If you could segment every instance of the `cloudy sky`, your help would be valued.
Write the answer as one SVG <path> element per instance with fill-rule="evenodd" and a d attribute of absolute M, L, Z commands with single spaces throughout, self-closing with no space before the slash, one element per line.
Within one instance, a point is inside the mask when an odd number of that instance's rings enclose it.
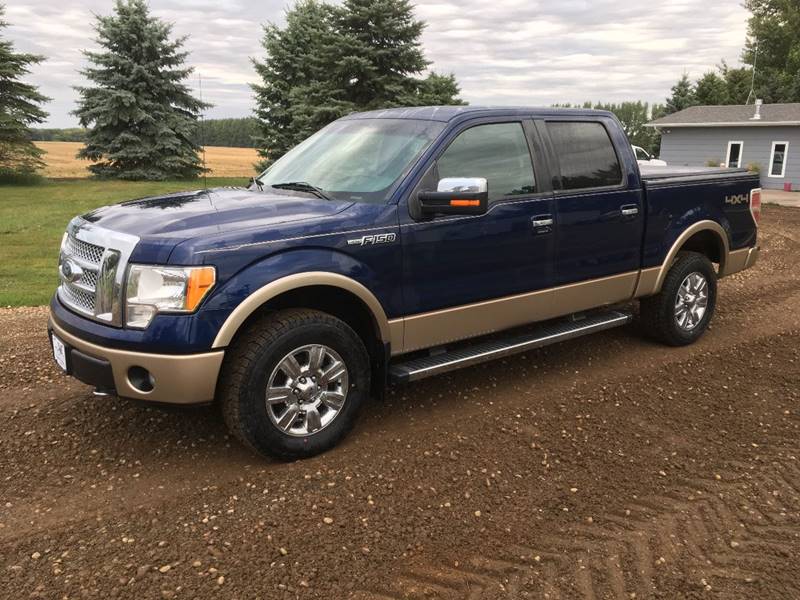
<path fill-rule="evenodd" d="M 426 53 L 436 71 L 454 73 L 461 84 L 463 97 L 472 104 L 496 104 L 550 105 L 557 102 L 641 100 L 662 102 L 672 84 L 685 71 L 695 78 L 724 59 L 735 66 L 745 39 L 747 13 L 736 0 L 668 0 L 662 3 L 600 0 L 417 0 L 416 14 L 428 23 L 423 39 Z M 152 13 L 174 24 L 176 34 L 191 35 L 187 43 L 191 62 L 202 75 L 204 99 L 216 105 L 206 113 L 208 118 L 250 115 L 253 97 L 247 84 L 255 79 L 249 58 L 261 56 L 261 22 L 281 22 L 289 0 L 151 0 Z M 92 15 L 109 13 L 111 0 L 15 0 L 7 4 L 6 19 L 11 25 L 6 32 L 19 48 L 49 57 L 29 78 L 54 100 L 46 107 L 51 113 L 48 125 L 55 127 L 75 126 L 73 86 L 83 83 L 77 72 L 85 62 L 80 50 L 93 47 Z"/>

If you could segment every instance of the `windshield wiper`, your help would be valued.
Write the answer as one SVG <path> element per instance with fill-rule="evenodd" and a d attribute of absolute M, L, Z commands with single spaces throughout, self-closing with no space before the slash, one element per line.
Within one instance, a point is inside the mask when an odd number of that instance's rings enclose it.
<path fill-rule="evenodd" d="M 258 188 L 259 191 L 263 191 L 263 183 L 260 177 L 256 176 L 251 178 L 250 183 L 251 186 L 254 185 Z"/>
<path fill-rule="evenodd" d="M 329 200 L 333 199 L 325 193 L 325 191 L 307 182 L 290 182 L 271 184 L 269 185 L 274 188 L 292 190 L 311 193 L 322 199 Z"/>

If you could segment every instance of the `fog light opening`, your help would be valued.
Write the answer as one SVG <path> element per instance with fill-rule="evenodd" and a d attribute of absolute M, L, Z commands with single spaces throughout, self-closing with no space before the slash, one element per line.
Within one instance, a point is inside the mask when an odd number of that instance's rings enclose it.
<path fill-rule="evenodd" d="M 138 366 L 129 367 L 128 374 L 128 380 L 133 387 L 140 392 L 145 393 L 151 392 L 155 386 L 155 380 L 151 373 L 145 368 Z"/>

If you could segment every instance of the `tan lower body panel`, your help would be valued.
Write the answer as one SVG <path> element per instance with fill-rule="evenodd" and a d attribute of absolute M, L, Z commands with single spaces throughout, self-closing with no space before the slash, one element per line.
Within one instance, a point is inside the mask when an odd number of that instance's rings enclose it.
<path fill-rule="evenodd" d="M 67 332 L 51 320 L 49 324 L 55 335 L 70 346 L 85 354 L 108 361 L 111 365 L 117 394 L 124 397 L 163 403 L 180 404 L 193 404 L 213 401 L 218 376 L 224 355 L 224 351 L 189 355 L 166 355 L 142 353 L 109 348 L 87 342 Z M 152 392 L 143 392 L 132 386 L 128 378 L 128 371 L 133 365 L 147 369 L 153 376 L 155 382 Z"/>
<path fill-rule="evenodd" d="M 759 247 L 752 247 L 731 251 L 728 256 L 722 276 L 727 276 L 752 267 L 757 261 L 760 251 Z"/>
<path fill-rule="evenodd" d="M 639 278 L 639 270 L 627 273 L 553 288 L 410 316 L 404 319 L 404 341 L 401 353 L 408 352 L 487 334 L 534 322 L 541 321 L 581 311 L 622 302 L 632 298 Z"/>

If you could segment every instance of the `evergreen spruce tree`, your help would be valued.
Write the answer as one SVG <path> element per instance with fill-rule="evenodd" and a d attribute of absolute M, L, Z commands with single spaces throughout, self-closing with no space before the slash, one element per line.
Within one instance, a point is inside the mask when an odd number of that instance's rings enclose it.
<path fill-rule="evenodd" d="M 666 114 L 671 114 L 697 104 L 695 100 L 693 88 L 687 74 L 685 73 L 671 89 L 672 94 L 666 101 Z"/>
<path fill-rule="evenodd" d="M 263 62 L 253 60 L 254 66 L 263 83 L 252 85 L 256 100 L 256 115 L 260 124 L 261 135 L 257 140 L 265 166 L 281 156 L 298 142 L 331 121 L 353 110 L 353 105 L 343 99 L 343 84 L 335 84 L 335 75 L 330 68 L 332 48 L 336 48 L 337 40 L 335 25 L 337 8 L 316 0 L 302 0 L 286 13 L 286 24 L 283 29 L 272 23 L 265 26 L 262 44 L 268 55 Z"/>
<path fill-rule="evenodd" d="M 43 153 L 30 140 L 30 126 L 43 121 L 48 115 L 39 105 L 49 100 L 37 91 L 36 87 L 22 82 L 21 78 L 29 73 L 31 65 L 41 62 L 44 58 L 36 55 L 15 52 L 12 42 L 0 38 L 0 175 L 29 175 L 45 165 L 41 159 Z M 3 19 L 5 7 L 0 3 L 0 31 L 8 25 Z"/>
<path fill-rule="evenodd" d="M 728 92 L 725 79 L 713 71 L 704 74 L 696 83 L 694 93 L 696 103 L 700 105 L 721 105 L 728 104 Z"/>
<path fill-rule="evenodd" d="M 435 73 L 430 73 L 425 79 L 417 80 L 417 84 L 415 94 L 410 97 L 404 97 L 403 100 L 408 100 L 407 105 L 426 106 L 451 105 L 463 105 L 467 103 L 457 97 L 460 95 L 460 88 L 453 74 L 443 75 Z"/>
<path fill-rule="evenodd" d="M 181 50 L 186 38 L 171 39 L 172 26 L 150 15 L 145 0 L 116 0 L 113 16 L 97 16 L 96 30 L 101 52 L 84 52 L 92 65 L 82 72 L 95 86 L 76 88 L 81 96 L 76 113 L 82 126 L 89 128 L 86 144 L 77 157 L 97 162 L 89 167 L 93 174 L 102 178 L 161 180 L 169 178 L 194 178 L 203 171 L 194 139 L 199 112 L 207 106 L 192 96 L 185 80 L 194 70 L 183 66 L 188 53 Z"/>
<path fill-rule="evenodd" d="M 367 110 L 409 104 L 409 97 L 417 91 L 414 76 L 422 72 L 429 64 L 422 53 L 420 38 L 425 24 L 414 18 L 412 6 L 408 0 L 345 0 L 340 16 L 340 28 L 342 36 L 342 55 L 338 67 L 351 79 L 347 89 L 347 97 L 359 108 Z"/>
<path fill-rule="evenodd" d="M 419 77 L 428 65 L 421 48 L 420 37 L 425 24 L 414 18 L 412 5 L 406 0 L 346 0 L 342 6 L 333 6 L 319 0 L 302 0 L 286 13 L 286 25 L 282 28 L 272 24 L 265 25 L 262 44 L 266 52 L 266 60 L 253 62 L 262 82 L 253 86 L 257 106 L 255 112 L 260 124 L 261 135 L 258 141 L 264 161 L 259 166 L 266 166 L 309 135 L 335 119 L 351 112 L 399 106 L 463 104 L 458 98 L 459 88 L 453 76 L 431 73 L 425 78 Z"/>

